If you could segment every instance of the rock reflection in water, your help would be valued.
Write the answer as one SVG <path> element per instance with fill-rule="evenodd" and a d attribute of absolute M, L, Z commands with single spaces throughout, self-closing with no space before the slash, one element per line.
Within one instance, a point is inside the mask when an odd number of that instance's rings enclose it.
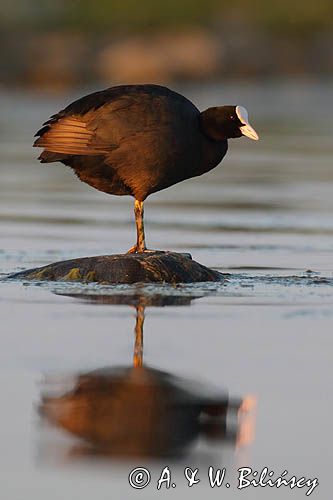
<path fill-rule="evenodd" d="M 251 399 L 230 398 L 226 391 L 216 389 L 143 365 L 143 329 L 145 309 L 145 301 L 141 298 L 136 303 L 136 322 L 133 366 L 119 367 L 109 367 L 77 375 L 74 379 L 74 386 L 60 395 L 51 395 L 46 384 L 39 408 L 41 417 L 50 423 L 82 439 L 82 445 L 75 448 L 75 453 L 81 455 L 98 455 L 116 457 L 136 456 L 151 457 L 171 456 L 175 457 L 184 455 L 199 438 L 203 437 L 214 441 L 247 444 L 253 437 L 253 404 Z M 104 303 L 111 303 L 112 299 L 108 302 L 104 296 Z"/>

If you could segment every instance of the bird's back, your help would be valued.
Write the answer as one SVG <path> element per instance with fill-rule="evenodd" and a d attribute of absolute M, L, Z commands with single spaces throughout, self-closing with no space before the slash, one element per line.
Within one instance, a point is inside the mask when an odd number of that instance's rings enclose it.
<path fill-rule="evenodd" d="M 204 138 L 200 129 L 200 112 L 189 100 L 177 93 L 159 85 L 135 85 L 114 87 L 94 93 L 77 100 L 49 119 L 37 133 L 38 138 L 34 145 L 45 149 L 40 157 L 42 162 L 60 161 L 73 168 L 81 180 L 105 192 L 116 194 L 131 194 L 142 201 L 151 193 L 204 172 Z"/>

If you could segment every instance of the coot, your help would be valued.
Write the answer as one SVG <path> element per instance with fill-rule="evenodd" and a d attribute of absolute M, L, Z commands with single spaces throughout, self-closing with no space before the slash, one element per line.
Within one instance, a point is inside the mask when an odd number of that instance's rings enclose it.
<path fill-rule="evenodd" d="M 77 100 L 50 118 L 36 134 L 37 138 L 33 146 L 44 148 L 39 158 L 42 163 L 47 163 L 59 161 L 73 169 L 80 180 L 103 192 L 118 195 L 132 195 L 135 199 L 134 208 L 137 232 L 137 242 L 128 252 L 146 252 L 143 218 L 143 204 L 147 196 L 189 178 L 201 175 L 217 166 L 226 154 L 228 146 L 227 139 L 245 136 L 258 141 L 258 135 L 249 123 L 247 110 L 243 107 L 233 105 L 212 107 L 200 112 L 194 104 L 183 96 L 165 87 L 156 85 L 124 85 L 110 88 L 87 95 Z"/>

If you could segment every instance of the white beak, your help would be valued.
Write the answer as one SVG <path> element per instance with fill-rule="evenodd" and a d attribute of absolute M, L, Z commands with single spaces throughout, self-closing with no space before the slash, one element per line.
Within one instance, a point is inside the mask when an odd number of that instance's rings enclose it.
<path fill-rule="evenodd" d="M 249 123 L 247 110 L 243 107 L 241 106 L 237 106 L 236 108 L 236 112 L 239 119 L 243 124 L 245 124 L 240 127 L 241 134 L 253 140 L 259 140 L 259 137 L 257 133 L 252 127 Z"/>
<path fill-rule="evenodd" d="M 246 124 L 246 125 L 240 127 L 240 131 L 241 131 L 243 135 L 253 140 L 259 140 L 259 137 L 255 130 L 252 128 L 250 124 Z"/>

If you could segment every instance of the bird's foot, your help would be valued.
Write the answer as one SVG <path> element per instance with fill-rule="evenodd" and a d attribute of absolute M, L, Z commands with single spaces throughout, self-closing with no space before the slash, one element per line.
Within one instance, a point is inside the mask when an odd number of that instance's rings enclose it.
<path fill-rule="evenodd" d="M 144 248 L 145 249 L 140 249 L 137 245 L 133 245 L 127 252 L 127 254 L 142 253 L 152 253 L 156 252 L 156 250 Z"/>
<path fill-rule="evenodd" d="M 137 253 L 138 250 L 137 245 L 135 245 L 131 247 L 127 252 L 127 254 Z"/>

